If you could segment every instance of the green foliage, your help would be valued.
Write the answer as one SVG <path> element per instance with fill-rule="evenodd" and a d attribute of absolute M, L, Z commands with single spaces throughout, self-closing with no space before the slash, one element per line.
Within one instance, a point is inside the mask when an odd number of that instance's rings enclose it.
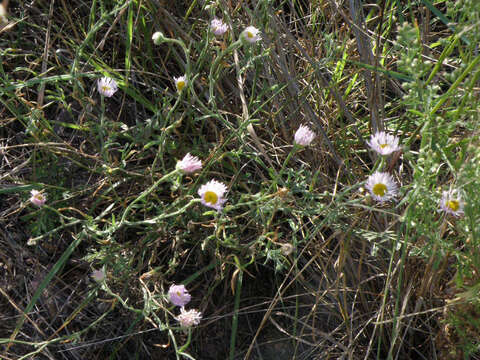
<path fill-rule="evenodd" d="M 71 358 L 87 358 L 93 354 L 107 358 L 253 358 L 252 352 L 286 354 L 286 358 L 323 358 L 388 359 L 443 358 L 435 337 L 444 321 L 460 338 L 446 353 L 462 350 L 466 357 L 478 354 L 478 292 L 480 284 L 480 156 L 478 119 L 479 31 L 472 31 L 479 22 L 479 1 L 413 1 L 404 7 L 400 1 L 364 4 L 353 0 L 343 7 L 333 2 L 268 1 L 248 2 L 202 1 L 183 2 L 93 0 L 67 5 L 40 1 L 36 10 L 10 5 L 9 23 L 0 41 L 0 98 L 2 113 L 0 216 L 0 258 L 6 270 L 5 312 L 15 319 L 1 334 L 6 358 L 56 357 L 55 351 L 76 352 Z M 185 330 L 178 326 L 179 309 L 169 302 L 167 292 L 171 284 L 185 284 L 193 297 L 187 308 L 198 308 L 204 315 L 199 326 Z M 366 179 L 375 171 L 391 172 L 400 187 L 396 201 L 377 203 L 364 188 Z M 403 150 L 381 158 L 367 147 L 375 112 L 388 133 L 398 136 Z M 212 178 L 226 184 L 225 205 L 221 212 L 203 205 L 198 190 Z M 463 217 L 445 214 L 439 206 L 444 191 L 457 189 L 465 203 Z M 293 145 L 294 133 L 300 124 L 308 124 L 318 137 L 308 146 Z M 202 159 L 202 169 L 189 175 L 175 167 L 187 152 Z M 113 97 L 105 97 L 97 92 L 97 80 L 105 76 L 115 79 L 120 89 Z M 216 16 L 229 24 L 229 32 L 217 38 L 209 29 L 209 21 Z M 48 204 L 39 208 L 27 203 L 31 188 L 44 190 Z M 239 36 L 248 25 L 259 27 L 262 40 L 252 45 Z M 93 269 L 106 269 L 106 279 L 97 283 L 89 278 Z M 174 78 L 186 75 L 186 87 L 178 92 Z M 286 344 L 278 348 L 270 346 L 272 336 Z M 151 36 L 158 30 L 164 35 L 154 44 Z M 17 287 L 18 274 L 22 275 L 26 286 Z"/>

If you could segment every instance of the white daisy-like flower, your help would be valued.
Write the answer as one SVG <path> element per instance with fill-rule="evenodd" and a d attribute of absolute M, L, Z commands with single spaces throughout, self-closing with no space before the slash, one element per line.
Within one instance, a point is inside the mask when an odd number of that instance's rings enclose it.
<path fill-rule="evenodd" d="M 176 88 L 178 92 L 180 92 L 184 89 L 187 84 L 187 80 L 186 75 L 182 75 L 184 76 L 176 77 L 174 79 Z"/>
<path fill-rule="evenodd" d="M 440 211 L 450 214 L 456 217 L 462 216 L 464 213 L 463 208 L 464 210 L 464 203 L 460 195 L 456 189 L 452 189 L 454 190 L 444 191 L 442 198 L 440 202 Z"/>
<path fill-rule="evenodd" d="M 110 97 L 114 95 L 114 94 L 118 89 L 117 83 L 116 83 L 114 79 L 106 77 L 102 77 L 104 78 L 99 79 L 97 85 L 98 92 L 102 95 L 106 97 Z"/>
<path fill-rule="evenodd" d="M 247 42 L 251 44 L 255 43 L 261 40 L 261 35 L 259 30 L 253 26 L 247 26 L 241 34 L 241 38 Z"/>
<path fill-rule="evenodd" d="M 181 161 L 178 161 L 176 167 L 186 173 L 189 174 L 201 169 L 202 167 L 202 163 L 197 156 L 193 156 L 189 153 L 187 153 Z"/>
<path fill-rule="evenodd" d="M 393 178 L 389 173 L 376 171 L 374 174 L 370 175 L 366 183 L 366 187 L 370 192 L 373 198 L 377 201 L 382 203 L 388 201 L 396 196 L 398 191 L 398 186 Z"/>
<path fill-rule="evenodd" d="M 215 18 L 211 21 L 210 26 L 210 28 L 212 32 L 213 32 L 215 36 L 221 36 L 228 31 L 229 28 L 221 19 Z"/>
<path fill-rule="evenodd" d="M 180 314 L 176 319 L 180 324 L 181 326 L 186 328 L 194 326 L 199 324 L 202 317 L 200 312 L 194 309 L 193 309 L 186 311 L 184 307 L 183 306 L 180 310 Z"/>
<path fill-rule="evenodd" d="M 191 296 L 186 289 L 184 285 L 172 285 L 169 289 L 168 293 L 168 297 L 169 299 L 174 305 L 183 307 L 184 306 L 191 300 Z"/>
<path fill-rule="evenodd" d="M 301 125 L 296 132 L 294 136 L 294 140 L 296 144 L 304 146 L 307 146 L 312 142 L 316 135 L 313 131 L 311 131 L 309 127 L 304 125 Z"/>
<path fill-rule="evenodd" d="M 226 185 L 222 183 L 215 180 L 212 180 L 207 183 L 201 186 L 198 191 L 198 194 L 201 198 L 201 203 L 209 207 L 216 209 L 218 211 L 222 211 L 223 205 L 226 201 L 223 197 L 227 189 Z"/>
<path fill-rule="evenodd" d="M 371 149 L 375 151 L 381 155 L 388 155 L 392 153 L 401 149 L 399 145 L 399 138 L 395 136 L 388 134 L 383 131 L 378 132 L 371 137 L 370 141 L 367 141 L 367 143 L 371 148 Z"/>
<path fill-rule="evenodd" d="M 39 207 L 44 205 L 46 201 L 46 196 L 40 192 L 36 190 L 31 190 L 31 195 L 30 200 L 34 205 L 39 206 Z"/>

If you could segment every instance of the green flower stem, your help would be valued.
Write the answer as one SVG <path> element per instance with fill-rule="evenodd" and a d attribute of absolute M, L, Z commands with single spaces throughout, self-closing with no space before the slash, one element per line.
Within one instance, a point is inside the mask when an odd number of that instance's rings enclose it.
<path fill-rule="evenodd" d="M 162 42 L 164 42 L 177 45 L 182 48 L 185 58 L 185 75 L 187 79 L 187 88 L 191 87 L 193 89 L 192 85 L 193 81 L 191 77 L 191 64 L 189 56 L 189 50 L 183 41 L 181 40 L 171 38 L 167 38 L 162 35 Z M 168 132 L 167 130 L 162 132 L 160 139 L 159 149 L 152 165 L 152 174 L 154 170 L 155 171 L 157 163 L 161 153 L 162 153 L 161 148 L 164 141 L 164 138 Z M 168 124 L 168 121 L 181 102 L 182 96 L 186 89 L 181 91 L 173 107 L 169 111 L 166 117 L 165 124 L 165 128 Z"/>
<path fill-rule="evenodd" d="M 154 224 L 161 220 L 163 220 L 170 217 L 177 216 L 183 213 L 190 207 L 195 204 L 200 202 L 200 199 L 193 199 L 183 207 L 176 211 L 171 213 L 163 214 L 160 215 L 151 219 L 134 222 L 125 221 L 123 224 L 131 226 L 141 225 L 148 224 Z"/>
<path fill-rule="evenodd" d="M 123 214 L 119 224 L 119 228 L 125 221 L 128 214 L 131 210 L 133 206 L 134 205 L 145 198 L 150 194 L 162 183 L 174 176 L 182 170 L 176 169 L 171 172 L 165 175 L 154 183 L 151 187 L 146 190 L 128 205 Z"/>
<path fill-rule="evenodd" d="M 302 148 L 302 146 L 295 143 L 294 143 L 281 168 L 277 176 L 272 183 L 270 187 L 270 188 L 275 187 L 278 183 L 279 181 L 283 183 L 282 177 L 285 170 L 291 158 L 296 152 Z"/>
<path fill-rule="evenodd" d="M 210 68 L 209 79 L 209 103 L 213 103 L 215 106 L 214 99 L 214 88 L 216 77 L 216 75 L 217 69 L 222 59 L 228 54 L 234 50 L 240 47 L 242 43 L 240 39 L 231 44 L 223 51 L 218 55 Z"/>
<path fill-rule="evenodd" d="M 102 290 L 106 291 L 105 292 L 119 301 L 123 307 L 131 311 L 141 315 L 145 316 L 144 312 L 143 310 L 134 308 L 130 306 L 118 295 L 111 290 L 108 286 L 104 280 L 101 285 Z"/>
<path fill-rule="evenodd" d="M 179 348 L 178 351 L 179 354 L 183 353 L 183 351 L 187 349 L 190 344 L 191 340 L 191 328 L 188 328 L 188 335 L 186 343 Z"/>
<path fill-rule="evenodd" d="M 101 95 L 101 109 L 100 124 L 99 133 L 101 149 L 101 153 L 104 160 L 104 161 L 108 161 L 107 155 L 105 147 L 105 142 L 104 138 L 107 134 L 105 130 L 105 104 L 104 95 Z"/>
<path fill-rule="evenodd" d="M 385 156 L 379 155 L 381 156 L 378 156 L 373 167 L 373 172 L 377 171 L 381 171 L 384 167 L 386 163 Z"/>

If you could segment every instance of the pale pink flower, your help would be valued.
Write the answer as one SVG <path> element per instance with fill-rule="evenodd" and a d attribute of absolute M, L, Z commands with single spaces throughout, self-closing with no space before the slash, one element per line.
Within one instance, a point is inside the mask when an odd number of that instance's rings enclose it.
<path fill-rule="evenodd" d="M 450 214 L 456 217 L 461 217 L 464 213 L 464 203 L 458 191 L 454 189 L 455 190 L 445 191 L 444 190 L 442 198 L 440 202 L 440 211 Z"/>
<path fill-rule="evenodd" d="M 169 290 L 168 293 L 168 297 L 169 299 L 174 305 L 183 307 L 184 306 L 191 300 L 191 296 L 186 289 L 184 285 L 172 285 Z"/>
<path fill-rule="evenodd" d="M 178 161 L 176 167 L 186 173 L 189 174 L 201 169 L 202 167 L 202 163 L 197 156 L 193 156 L 189 153 L 187 153 L 181 161 Z"/>
<path fill-rule="evenodd" d="M 240 35 L 242 39 L 251 44 L 255 43 L 261 40 L 261 36 L 260 31 L 256 28 L 252 26 L 248 26 Z"/>
<path fill-rule="evenodd" d="M 371 137 L 370 141 L 367 141 L 367 144 L 375 151 L 381 155 L 388 155 L 392 153 L 401 149 L 399 145 L 399 138 L 382 131 L 378 132 Z"/>
<path fill-rule="evenodd" d="M 46 201 L 46 196 L 44 195 L 40 192 L 36 190 L 31 190 L 31 195 L 30 200 L 34 205 L 39 206 L 39 207 L 44 205 Z"/>
<path fill-rule="evenodd" d="M 310 128 L 304 125 L 301 125 L 296 132 L 294 136 L 294 140 L 296 144 L 304 146 L 306 146 L 310 144 L 316 136 L 314 132 L 310 130 Z"/>
<path fill-rule="evenodd" d="M 101 270 L 94 270 L 91 274 L 92 279 L 97 282 L 102 282 L 105 278 L 106 276 L 104 268 L 99 269 Z"/>
<path fill-rule="evenodd" d="M 396 196 L 398 191 L 398 187 L 395 181 L 392 176 L 388 173 L 384 172 L 377 172 L 369 176 L 366 184 L 366 188 L 370 191 L 372 197 L 377 201 L 382 203 L 388 201 Z"/>
<path fill-rule="evenodd" d="M 187 80 L 186 75 L 182 75 L 184 76 L 176 77 L 174 78 L 175 86 L 178 92 L 180 92 L 184 89 L 187 84 Z"/>
<path fill-rule="evenodd" d="M 210 26 L 210 28 L 212 32 L 213 32 L 215 36 L 221 36 L 228 31 L 229 28 L 221 19 L 215 18 L 211 21 Z"/>
<path fill-rule="evenodd" d="M 201 313 L 194 309 L 193 309 L 186 311 L 183 306 L 180 310 L 181 312 L 179 316 L 175 318 L 180 324 L 181 326 L 186 328 L 191 327 L 200 323 L 201 317 L 202 319 Z"/>
<path fill-rule="evenodd" d="M 104 96 L 106 97 L 110 97 L 114 95 L 114 94 L 118 89 L 117 83 L 116 83 L 114 79 L 106 77 L 102 77 L 104 78 L 99 79 L 97 83 L 97 88 L 99 93 Z"/>
<path fill-rule="evenodd" d="M 206 184 L 202 185 L 198 191 L 198 194 L 201 198 L 201 203 L 209 207 L 216 209 L 218 211 L 222 211 L 223 205 L 226 201 L 223 197 L 228 188 L 222 183 L 215 180 L 211 180 Z"/>

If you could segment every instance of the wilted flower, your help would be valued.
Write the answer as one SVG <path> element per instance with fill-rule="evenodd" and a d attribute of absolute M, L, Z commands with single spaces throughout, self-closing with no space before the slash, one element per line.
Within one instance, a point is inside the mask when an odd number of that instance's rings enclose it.
<path fill-rule="evenodd" d="M 201 313 L 194 309 L 186 311 L 183 306 L 180 310 L 181 312 L 179 316 L 175 318 L 180 324 L 181 326 L 186 328 L 191 327 L 200 323 L 201 317 L 202 319 Z"/>
<path fill-rule="evenodd" d="M 187 84 L 187 80 L 186 75 L 182 75 L 184 76 L 176 77 L 174 79 L 176 88 L 178 92 L 181 92 Z"/>
<path fill-rule="evenodd" d="M 178 161 L 176 167 L 186 173 L 189 174 L 201 169 L 202 167 L 202 163 L 197 156 L 193 156 L 189 153 L 187 153 L 181 161 Z"/>
<path fill-rule="evenodd" d="M 202 185 L 198 191 L 198 194 L 201 198 L 201 203 L 209 207 L 216 209 L 217 211 L 221 211 L 226 200 L 223 198 L 224 194 L 227 190 L 227 186 L 222 183 L 215 180 L 211 180 L 206 184 Z"/>
<path fill-rule="evenodd" d="M 256 28 L 252 26 L 247 26 L 241 34 L 241 38 L 251 44 L 256 43 L 256 42 L 261 40 L 261 38 L 260 31 Z"/>
<path fill-rule="evenodd" d="M 184 285 L 172 285 L 168 291 L 168 295 L 169 299 L 174 305 L 183 307 L 184 306 L 191 300 L 191 296 L 186 289 Z"/>
<path fill-rule="evenodd" d="M 31 195 L 30 200 L 34 205 L 38 206 L 42 206 L 45 204 L 46 200 L 46 196 L 44 195 L 40 192 L 36 190 L 31 190 Z"/>
<path fill-rule="evenodd" d="M 105 278 L 106 276 L 104 268 L 103 268 L 99 270 L 94 270 L 91 274 L 92 279 L 97 282 L 102 282 Z"/>
<path fill-rule="evenodd" d="M 452 190 L 448 191 L 444 191 L 442 198 L 440 202 L 440 211 L 443 211 L 448 214 L 458 217 L 464 214 L 464 203 L 460 195 L 457 190 Z"/>
<path fill-rule="evenodd" d="M 301 125 L 296 132 L 294 136 L 294 140 L 296 144 L 306 146 L 310 144 L 316 136 L 314 132 L 310 130 L 310 128 L 304 125 Z"/>
<path fill-rule="evenodd" d="M 114 94 L 118 89 L 117 83 L 116 83 L 114 79 L 106 77 L 102 77 L 104 78 L 99 79 L 97 84 L 98 92 L 102 95 L 106 97 L 110 97 L 114 95 Z"/>
<path fill-rule="evenodd" d="M 286 256 L 290 255 L 293 251 L 294 250 L 294 246 L 292 244 L 288 243 L 283 243 L 285 244 L 281 244 L 281 248 L 280 249 L 283 255 Z"/>
<path fill-rule="evenodd" d="M 164 34 L 161 32 L 155 32 L 152 36 L 152 40 L 156 46 L 162 43 L 165 38 Z"/>
<path fill-rule="evenodd" d="M 221 19 L 215 18 L 211 21 L 210 26 L 210 28 L 212 32 L 213 32 L 215 36 L 220 36 L 227 32 L 229 28 Z"/>
<path fill-rule="evenodd" d="M 370 141 L 367 141 L 367 143 L 373 150 L 382 155 L 388 155 L 392 153 L 401 149 L 399 146 L 399 138 L 382 131 L 378 132 L 371 137 Z"/>
<path fill-rule="evenodd" d="M 369 176 L 368 181 L 367 179 L 366 187 L 370 192 L 372 196 L 376 201 L 383 202 L 387 201 L 396 196 L 398 191 L 398 187 L 392 176 L 388 173 L 384 172 L 377 172 Z"/>

